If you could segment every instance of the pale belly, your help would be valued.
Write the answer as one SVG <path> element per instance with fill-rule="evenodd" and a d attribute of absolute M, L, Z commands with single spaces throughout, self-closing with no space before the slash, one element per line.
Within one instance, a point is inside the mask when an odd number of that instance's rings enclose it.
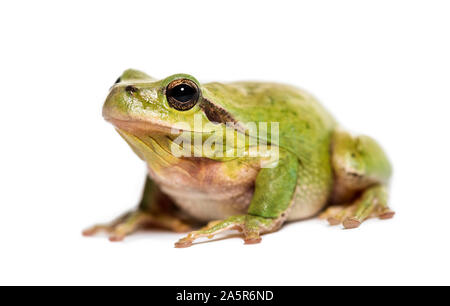
<path fill-rule="evenodd" d="M 254 192 L 254 183 L 259 169 L 251 165 L 238 165 L 226 164 L 206 159 L 198 159 L 194 160 L 184 160 L 175 166 L 155 171 L 149 168 L 149 175 L 158 185 L 162 191 L 170 197 L 181 210 L 197 220 L 204 222 L 221 219 L 235 215 L 246 214 Z M 287 221 L 299 220 L 314 216 L 325 206 L 328 196 L 319 190 L 312 190 L 297 186 L 291 205 L 288 211 Z"/>
<path fill-rule="evenodd" d="M 177 164 L 164 169 L 159 168 L 158 171 L 149 167 L 149 175 L 158 185 L 163 192 L 168 195 L 183 212 L 196 219 L 205 222 L 225 218 L 229 216 L 240 214 L 245 214 L 252 198 L 254 187 L 254 183 L 258 170 L 254 165 L 248 164 L 240 164 L 239 166 L 233 161 L 225 163 L 217 162 L 212 160 L 200 158 L 201 159 L 186 159 L 182 160 Z"/>
<path fill-rule="evenodd" d="M 166 187 L 162 187 L 163 191 L 173 199 L 177 206 L 189 215 L 200 221 L 206 222 L 209 221 L 223 219 L 230 216 L 244 214 L 246 213 L 252 197 L 253 191 L 250 189 L 237 195 L 225 197 L 218 197 L 216 193 L 215 195 L 205 193 L 201 194 L 192 195 L 192 193 L 175 191 Z"/>

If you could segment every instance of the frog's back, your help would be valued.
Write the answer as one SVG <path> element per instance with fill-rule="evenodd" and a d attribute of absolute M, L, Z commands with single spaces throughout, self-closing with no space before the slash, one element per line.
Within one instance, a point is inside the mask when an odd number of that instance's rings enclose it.
<path fill-rule="evenodd" d="M 204 85 L 205 93 L 224 108 L 229 111 L 234 118 L 241 122 L 279 122 L 279 134 L 280 146 L 295 153 L 304 150 L 306 145 L 312 147 L 324 141 L 324 138 L 329 138 L 335 126 L 335 121 L 328 111 L 310 94 L 296 87 L 284 84 L 264 82 L 235 82 L 227 84 L 215 83 L 209 83 Z"/>

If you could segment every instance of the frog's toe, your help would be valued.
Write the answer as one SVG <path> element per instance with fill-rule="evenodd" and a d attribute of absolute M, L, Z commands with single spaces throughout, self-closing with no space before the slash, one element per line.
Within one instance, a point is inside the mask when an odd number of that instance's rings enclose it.
<path fill-rule="evenodd" d="M 103 231 L 107 231 L 109 230 L 109 226 L 103 225 L 95 225 L 82 231 L 82 235 L 86 237 L 88 237 L 93 236 L 99 232 Z"/>
<path fill-rule="evenodd" d="M 115 227 L 121 223 L 126 219 L 129 217 L 130 213 L 127 213 L 117 218 L 111 222 L 103 224 L 97 224 L 88 228 L 84 230 L 83 229 L 82 235 L 87 237 L 96 235 L 97 234 L 101 232 L 111 233 L 115 228 Z"/>
<path fill-rule="evenodd" d="M 206 237 L 211 239 L 218 234 L 228 230 L 236 230 L 242 233 L 245 244 L 253 244 L 260 243 L 262 239 L 261 239 L 260 235 L 264 233 L 270 232 L 276 229 L 281 225 L 278 219 L 272 219 L 249 215 L 241 215 L 230 217 L 224 220 L 211 222 L 200 230 L 191 232 L 185 237 L 179 240 L 175 245 L 176 248 L 190 247 L 197 238 Z"/>
<path fill-rule="evenodd" d="M 245 237 L 244 239 L 244 243 L 247 244 L 257 244 L 261 242 L 262 240 L 262 238 L 258 236 L 259 237 Z"/>
<path fill-rule="evenodd" d="M 142 223 L 141 223 L 137 221 L 132 222 L 134 221 L 126 220 L 129 221 L 118 225 L 111 230 L 109 234 L 109 241 L 114 242 L 119 242 L 124 240 L 126 236 L 134 232 Z"/>
<path fill-rule="evenodd" d="M 192 241 L 189 240 L 183 241 L 183 239 L 180 239 L 179 241 L 175 243 L 175 247 L 178 248 L 186 248 L 191 246 L 192 245 Z"/>
<path fill-rule="evenodd" d="M 109 236 L 108 239 L 111 242 L 120 242 L 124 240 L 126 235 L 121 235 L 123 236 L 119 235 L 113 234 Z"/>
<path fill-rule="evenodd" d="M 133 212 L 126 214 L 109 223 L 105 224 L 101 224 L 95 225 L 83 231 L 83 236 L 92 236 L 100 232 L 104 232 L 108 234 L 110 241 L 115 242 L 122 241 L 125 237 L 133 232 L 138 228 L 149 220 L 145 213 L 138 210 Z"/>
<path fill-rule="evenodd" d="M 122 227 L 119 231 L 117 226 L 115 226 L 104 224 L 98 224 L 100 225 L 95 225 L 83 231 L 82 234 L 87 237 L 93 236 L 101 232 L 105 232 L 105 233 L 109 234 L 109 240 L 113 242 L 122 241 L 129 232 L 125 231 L 125 233 Z"/>
<path fill-rule="evenodd" d="M 342 205 L 340 206 L 332 206 L 326 209 L 319 217 L 322 219 L 326 219 L 331 226 L 333 226 L 341 224 L 348 217 L 352 215 L 355 209 L 352 205 Z"/>
<path fill-rule="evenodd" d="M 344 228 L 349 229 L 351 229 L 359 227 L 361 225 L 361 221 L 353 217 L 349 217 L 344 220 L 343 223 Z"/>
<path fill-rule="evenodd" d="M 395 214 L 396 213 L 388 208 L 386 210 L 375 207 L 371 213 L 366 215 L 365 214 L 357 213 L 350 217 L 345 218 L 345 219 L 342 223 L 344 228 L 347 229 L 351 229 L 358 228 L 366 219 L 373 218 L 378 218 L 381 220 L 392 219 Z"/>
<path fill-rule="evenodd" d="M 377 217 L 380 219 L 391 219 L 396 214 L 388 206 L 386 200 L 385 188 L 382 186 L 373 186 L 363 192 L 361 196 L 352 203 L 345 206 L 332 206 L 319 216 L 323 219 L 327 219 L 330 225 L 337 225 L 342 223 L 345 229 L 352 229 L 357 228 L 367 219 Z"/>
<path fill-rule="evenodd" d="M 339 225 L 341 222 L 340 220 L 335 217 L 331 217 L 327 218 L 327 220 L 331 226 Z"/>
<path fill-rule="evenodd" d="M 191 246 L 196 239 L 204 237 L 211 239 L 216 235 L 220 233 L 228 230 L 237 229 L 239 230 L 243 225 L 243 223 L 240 224 L 232 222 L 226 222 L 227 220 L 222 221 L 217 221 L 211 222 L 206 226 L 199 230 L 191 232 L 185 237 L 176 242 L 175 245 L 176 248 L 183 248 Z"/>
<path fill-rule="evenodd" d="M 83 236 L 92 236 L 100 232 L 106 232 L 109 236 L 109 240 L 112 242 L 116 242 L 124 240 L 126 236 L 130 235 L 137 230 L 148 225 L 152 225 L 168 229 L 177 232 L 188 232 L 192 227 L 176 217 L 168 214 L 159 213 L 155 214 L 149 213 L 138 209 L 138 210 L 128 213 L 112 222 L 108 224 L 104 224 L 96 225 L 83 231 Z"/>
<path fill-rule="evenodd" d="M 395 214 L 395 212 L 391 210 L 388 207 L 384 212 L 380 213 L 380 215 L 378 217 L 379 219 L 384 220 L 393 218 Z"/>

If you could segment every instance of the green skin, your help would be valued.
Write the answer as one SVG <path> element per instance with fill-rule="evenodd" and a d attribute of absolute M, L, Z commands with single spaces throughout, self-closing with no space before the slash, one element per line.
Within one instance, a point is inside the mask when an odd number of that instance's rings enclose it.
<path fill-rule="evenodd" d="M 139 71 L 127 69 L 112 88 L 104 105 L 103 112 L 104 118 L 112 123 L 138 156 L 146 162 L 149 170 L 141 203 L 137 209 L 105 225 L 97 225 L 85 231 L 84 235 L 91 235 L 101 230 L 109 232 L 111 241 L 118 241 L 144 225 L 153 224 L 177 231 L 189 230 L 195 220 L 202 222 L 212 221 L 202 228 L 192 232 L 176 243 L 176 247 L 188 247 L 199 237 L 212 237 L 222 231 L 236 229 L 242 232 L 247 244 L 260 242 L 260 235 L 279 229 L 284 222 L 309 218 L 324 210 L 320 216 L 327 219 L 332 225 L 342 223 L 346 229 L 357 227 L 369 217 L 390 218 L 394 214 L 387 205 L 387 188 L 392 170 L 389 162 L 380 146 L 372 139 L 366 136 L 353 136 L 341 129 L 332 117 L 311 95 L 291 86 L 273 83 L 239 82 L 227 84 L 216 83 L 200 84 L 194 77 L 184 74 L 177 74 L 161 80 L 157 80 Z M 170 153 L 170 146 L 178 134 L 173 129 L 179 121 L 194 126 L 194 115 L 201 116 L 202 122 L 211 124 L 244 139 L 250 138 L 245 131 L 248 122 L 279 122 L 278 163 L 273 168 L 260 167 L 265 162 L 270 162 L 271 157 L 240 157 L 230 158 L 213 155 L 205 155 L 189 158 L 177 157 Z M 178 110 L 171 106 L 166 95 L 169 84 L 180 79 L 193 81 L 200 91 L 197 103 L 189 110 Z M 205 127 L 201 130 L 190 130 L 185 132 L 210 136 L 215 132 Z M 217 118 L 232 120 L 236 125 L 228 126 Z M 248 142 L 238 140 L 233 146 L 233 150 Z M 195 144 L 191 146 L 194 151 L 198 149 Z M 267 140 L 270 146 L 270 132 Z"/>

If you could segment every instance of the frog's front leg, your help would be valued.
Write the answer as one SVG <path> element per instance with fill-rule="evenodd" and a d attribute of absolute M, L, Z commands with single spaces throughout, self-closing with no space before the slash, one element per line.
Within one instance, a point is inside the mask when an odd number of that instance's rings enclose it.
<path fill-rule="evenodd" d="M 175 245 L 177 247 L 186 247 L 191 246 L 194 240 L 201 237 L 206 237 L 211 238 L 220 233 L 227 230 L 237 230 L 243 233 L 245 243 L 250 244 L 259 243 L 261 239 L 260 235 L 266 233 L 275 231 L 281 227 L 287 216 L 286 212 L 291 203 L 297 182 L 298 168 L 299 165 L 297 157 L 290 153 L 280 151 L 278 163 L 275 167 L 261 169 L 255 181 L 255 191 L 247 213 L 246 215 L 239 215 L 230 217 L 223 220 L 210 222 L 208 225 L 201 229 L 190 233 L 184 238 L 180 239 Z"/>
<path fill-rule="evenodd" d="M 99 232 L 103 231 L 108 233 L 110 241 L 121 241 L 127 236 L 143 226 L 150 225 L 158 226 L 164 228 L 177 232 L 187 232 L 191 227 L 173 214 L 170 201 L 148 177 L 144 189 L 143 196 L 138 208 L 121 216 L 115 220 L 109 223 L 95 225 L 83 231 L 83 236 L 92 236 Z"/>
<path fill-rule="evenodd" d="M 387 186 L 392 172 L 390 164 L 385 154 L 381 148 L 372 138 L 365 136 L 353 136 L 346 132 L 340 130 L 335 132 L 333 141 L 332 158 L 332 162 L 336 179 L 333 197 L 333 202 L 341 205 L 329 207 L 321 216 L 321 218 L 327 219 L 331 225 L 336 225 L 342 223 L 345 228 L 353 228 L 357 227 L 365 220 L 371 217 L 377 217 L 381 219 L 387 219 L 393 217 L 394 213 L 388 206 Z"/>

